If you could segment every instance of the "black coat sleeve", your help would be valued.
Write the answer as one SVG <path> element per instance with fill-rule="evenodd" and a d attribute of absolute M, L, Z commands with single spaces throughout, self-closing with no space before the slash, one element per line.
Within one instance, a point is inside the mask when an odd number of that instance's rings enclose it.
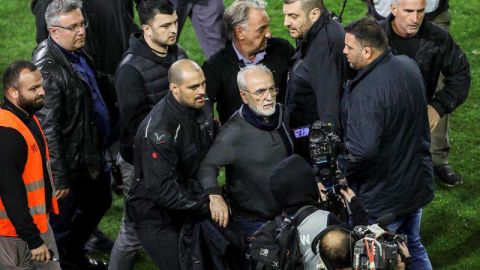
<path fill-rule="evenodd" d="M 366 210 L 357 196 L 356 196 L 354 197 L 353 197 L 350 203 L 350 207 L 351 213 L 350 217 L 352 222 L 352 226 L 364 225 L 368 225 L 368 216 Z M 328 226 L 333 225 L 347 225 L 342 222 L 339 218 L 331 213 L 328 216 L 327 224 Z"/>
<path fill-rule="evenodd" d="M 68 167 L 66 162 L 64 137 L 62 134 L 62 130 L 64 119 L 61 118 L 64 116 L 63 107 L 64 94 L 63 90 L 67 87 L 61 83 L 54 74 L 47 58 L 44 62 L 40 63 L 42 75 L 44 79 L 43 87 L 45 90 L 44 103 L 44 107 L 39 111 L 36 114 L 40 121 L 48 144 L 51 163 L 55 179 L 55 185 L 57 189 L 69 188 L 68 175 L 69 177 Z"/>
<path fill-rule="evenodd" d="M 20 133 L 10 128 L 0 127 L 0 144 L 3 148 L 0 152 L 0 197 L 5 208 L 6 212 L 16 231 L 20 238 L 27 243 L 30 250 L 38 247 L 42 245 L 43 241 L 30 213 L 27 201 L 27 193 L 22 178 L 23 170 L 27 160 L 27 146 L 25 141 Z"/>
<path fill-rule="evenodd" d="M 179 173 L 176 168 L 179 166 L 179 160 L 171 134 L 165 133 L 160 133 L 152 132 L 149 137 L 143 139 L 142 164 L 143 180 L 151 200 L 166 209 L 177 211 L 186 210 L 199 210 L 205 206 L 206 200 L 192 197 L 184 186 L 180 185 Z M 158 139 L 150 136 L 165 136 L 166 139 L 159 142 Z"/>
<path fill-rule="evenodd" d="M 143 76 L 134 68 L 128 65 L 124 65 L 119 68 L 115 78 L 115 88 L 117 93 L 119 110 L 120 112 L 120 119 L 125 129 L 131 134 L 136 134 L 138 127 L 142 121 L 150 111 L 151 109 L 148 104 Z"/>
<path fill-rule="evenodd" d="M 351 215 L 351 219 L 354 226 L 361 225 L 367 225 L 369 224 L 368 220 L 368 216 L 366 210 L 360 200 L 357 196 L 356 196 L 351 199 L 350 205 Z"/>
<path fill-rule="evenodd" d="M 340 128 L 339 113 L 339 109 L 341 92 L 345 70 L 345 62 L 343 56 L 332 49 L 332 51 L 327 53 L 315 54 L 313 58 L 309 60 L 310 66 L 310 71 L 309 75 L 312 88 L 317 100 L 317 110 L 320 121 L 333 123 L 337 130 Z"/>
<path fill-rule="evenodd" d="M 218 93 L 222 91 L 224 87 L 221 76 L 216 69 L 214 65 L 212 65 L 209 61 L 205 61 L 202 67 L 206 80 L 206 88 L 207 94 L 212 105 L 217 102 L 217 97 Z"/>
<path fill-rule="evenodd" d="M 448 38 L 446 42 L 446 53 L 441 71 L 445 78 L 444 81 L 444 87 L 435 93 L 434 98 L 428 103 L 442 116 L 451 113 L 460 105 L 464 102 L 468 95 L 471 82 L 470 69 L 466 56 L 459 46 L 453 41 L 452 37 L 448 34 Z"/>

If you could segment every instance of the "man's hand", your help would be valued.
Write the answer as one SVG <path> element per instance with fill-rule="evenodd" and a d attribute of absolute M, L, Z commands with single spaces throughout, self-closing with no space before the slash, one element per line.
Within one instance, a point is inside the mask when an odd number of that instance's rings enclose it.
<path fill-rule="evenodd" d="M 397 257 L 397 264 L 395 268 L 395 270 L 402 270 L 406 269 L 407 262 L 404 262 L 403 258 L 408 262 L 411 258 L 411 256 L 405 243 L 406 242 L 403 242 L 399 244 L 399 254 Z"/>
<path fill-rule="evenodd" d="M 49 262 L 51 258 L 51 255 L 49 250 L 45 243 L 44 242 L 41 246 L 35 249 L 31 250 L 32 260 L 39 262 L 44 262 L 45 264 Z"/>
<path fill-rule="evenodd" d="M 440 115 L 439 114 L 435 109 L 435 108 L 430 105 L 429 104 L 427 108 L 429 123 L 431 133 L 436 127 L 440 119 Z"/>
<path fill-rule="evenodd" d="M 220 227 L 224 227 L 223 228 L 227 227 L 229 220 L 229 210 L 227 205 L 225 201 L 221 195 L 209 195 L 210 203 L 209 205 L 211 214 L 212 220 L 218 223 Z"/>
<path fill-rule="evenodd" d="M 343 196 L 347 201 L 349 203 L 351 203 L 351 199 L 357 195 L 348 187 L 345 189 L 340 189 L 340 191 Z"/>
<path fill-rule="evenodd" d="M 55 197 L 58 199 L 56 200 L 61 199 L 67 197 L 69 193 L 69 188 L 65 188 L 67 189 L 57 189 L 55 192 Z"/>
<path fill-rule="evenodd" d="M 321 182 L 317 182 L 317 184 L 320 196 L 321 201 L 323 202 L 327 201 L 327 197 L 326 190 L 324 186 Z"/>

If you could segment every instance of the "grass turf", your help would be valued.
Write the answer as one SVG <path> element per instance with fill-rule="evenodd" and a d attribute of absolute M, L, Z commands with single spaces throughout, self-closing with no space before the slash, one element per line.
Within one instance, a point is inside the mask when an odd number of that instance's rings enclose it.
<path fill-rule="evenodd" d="M 472 85 L 468 99 L 451 117 L 450 134 L 452 147 L 451 156 L 451 164 L 465 179 L 465 185 L 451 189 L 438 185 L 434 201 L 425 208 L 422 223 L 422 237 L 435 269 L 480 269 L 480 220 L 478 209 L 480 205 L 479 191 L 480 187 L 478 179 L 480 175 L 476 168 L 480 151 L 480 139 L 477 135 L 480 118 L 478 93 L 480 86 L 479 74 L 480 70 L 480 26 L 475 23 L 480 9 L 480 1 L 457 0 L 449 2 L 452 19 L 451 33 L 466 53 L 470 62 L 472 75 Z M 29 0 L 0 0 L 0 74 L 15 59 L 30 59 L 32 50 L 35 45 L 35 32 L 34 19 L 31 13 Z M 114 203 L 100 225 L 101 229 L 114 239 L 118 231 L 122 213 L 122 199 L 116 196 Z M 282 0 L 269 0 L 268 12 L 271 19 L 270 27 L 274 36 L 289 38 L 287 30 L 283 27 Z M 201 64 L 204 59 L 189 21 L 187 22 L 179 42 L 187 51 L 190 57 Z M 347 23 L 364 15 L 366 10 L 361 0 L 349 0 L 344 15 L 344 22 Z M 135 268 L 140 270 L 156 268 L 148 256 L 142 253 Z M 338 13 L 343 0 L 324 0 L 330 10 Z M 108 254 L 99 254 L 103 258 L 108 259 Z M 225 0 L 226 6 L 233 1 Z"/>

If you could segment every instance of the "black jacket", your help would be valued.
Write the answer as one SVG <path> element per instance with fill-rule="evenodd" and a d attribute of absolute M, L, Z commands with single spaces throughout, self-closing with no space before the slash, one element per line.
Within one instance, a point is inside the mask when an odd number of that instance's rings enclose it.
<path fill-rule="evenodd" d="M 33 54 L 33 62 L 40 68 L 44 81 L 43 86 L 45 90 L 44 107 L 37 114 L 48 142 L 52 167 L 55 178 L 55 183 L 58 188 L 64 188 L 69 186 L 69 182 L 82 175 L 94 178 L 98 175 L 104 161 L 101 147 L 99 143 L 90 88 L 82 79 L 71 63 L 66 59 L 59 47 L 49 38 L 38 45 Z M 92 67 L 93 63 L 88 63 Z"/>
<path fill-rule="evenodd" d="M 320 119 L 325 122 L 332 122 L 338 129 L 339 125 L 339 108 L 342 84 L 346 77 L 347 67 L 346 60 L 342 52 L 344 45 L 344 38 L 345 34 L 342 26 L 337 22 L 333 20 L 329 11 L 324 9 L 320 17 L 313 25 L 306 36 L 305 40 L 301 41 L 293 58 L 294 62 L 291 68 L 289 78 L 287 90 L 287 99 L 286 103 L 289 113 L 289 125 L 292 129 L 303 126 L 310 125 L 316 120 Z"/>
<path fill-rule="evenodd" d="M 449 6 L 448 0 L 440 0 L 438 4 L 438 7 L 433 11 L 425 14 L 425 19 L 431 21 L 435 19 L 439 14 L 448 10 Z M 376 9 L 374 4 L 374 0 L 367 0 L 364 2 L 366 2 L 368 10 L 368 14 L 375 18 L 376 20 L 380 21 L 386 19 L 382 15 L 378 13 Z"/>
<path fill-rule="evenodd" d="M 85 49 L 93 59 L 98 69 L 102 72 L 108 74 L 113 75 L 121 59 L 123 54 L 128 49 L 128 41 L 130 34 L 140 29 L 134 24 L 133 13 L 133 2 L 138 2 L 141 0 L 84 0 L 82 10 L 89 24 L 86 30 L 87 34 Z M 32 0 L 31 9 L 35 16 L 36 24 L 36 41 L 39 43 L 46 39 L 48 35 L 45 18 L 45 13 L 47 6 L 54 0 Z"/>
<path fill-rule="evenodd" d="M 429 203 L 433 198 L 433 170 L 431 156 L 429 151 L 430 141 L 430 136 L 427 113 L 427 106 L 423 80 L 420 71 L 414 61 L 405 56 L 395 56 L 387 51 L 368 66 L 361 70 L 354 79 L 346 82 L 341 108 L 342 122 L 344 133 L 344 139 L 348 153 L 348 159 L 346 169 L 346 174 L 349 185 L 356 193 L 365 206 L 371 219 L 378 218 L 386 214 L 405 214 L 413 212 Z"/>
<path fill-rule="evenodd" d="M 0 197 L 5 208 L 9 219 L 14 226 L 17 233 L 21 239 L 27 243 L 30 250 L 37 248 L 44 243 L 30 213 L 27 201 L 27 194 L 22 177 L 28 156 L 28 146 L 24 138 L 18 131 L 11 128 L 0 127 L 0 144 L 3 148 L 0 152 Z M 15 106 L 5 98 L 1 108 L 9 111 L 16 115 L 28 128 L 34 137 L 36 141 L 42 157 L 44 182 L 45 188 L 45 201 L 47 205 L 47 211 L 51 211 L 52 186 L 50 177 L 48 171 L 46 161 L 46 147 L 44 142 L 44 138 L 39 127 L 33 118 Z"/>
<path fill-rule="evenodd" d="M 227 41 L 225 48 L 221 50 L 205 61 L 202 67 L 206 78 L 207 89 L 207 93 L 212 103 L 217 103 L 217 109 L 221 123 L 225 123 L 234 112 L 239 109 L 243 103 L 240 97 L 237 81 L 237 74 L 240 70 L 240 68 L 245 67 L 244 63 L 238 59 L 237 55 L 232 45 L 232 41 Z M 293 46 L 286 40 L 278 38 L 271 38 L 267 44 L 265 58 L 259 63 L 263 64 L 271 70 L 273 74 L 275 84 L 280 90 L 276 100 L 283 103 L 285 95 L 289 66 L 289 62 L 294 52 Z"/>
<path fill-rule="evenodd" d="M 125 161 L 133 164 L 133 138 L 137 131 L 139 125 L 155 104 L 165 96 L 169 88 L 169 84 L 167 76 L 169 67 L 177 60 L 187 58 L 185 51 L 177 45 L 170 46 L 165 57 L 158 57 L 148 46 L 143 37 L 143 33 L 139 32 L 131 35 L 130 40 L 130 46 L 118 67 L 115 79 L 115 87 L 117 94 L 120 113 L 121 139 L 120 152 Z"/>
<path fill-rule="evenodd" d="M 420 68 L 422 74 L 425 81 L 427 97 L 429 105 L 433 106 L 440 116 L 451 113 L 460 105 L 464 102 L 468 95 L 471 82 L 469 63 L 466 56 L 459 46 L 454 41 L 449 33 L 445 30 L 429 21 L 424 20 L 418 33 L 421 35 L 421 40 L 414 59 Z M 391 24 L 394 17 L 391 15 L 386 19 L 380 23 L 387 35 L 393 54 L 398 54 L 395 44 L 392 41 L 393 30 Z M 436 92 L 437 85 L 440 74 L 444 74 L 444 87 Z"/>
<path fill-rule="evenodd" d="M 144 221 L 165 224 L 174 223 L 178 215 L 186 212 L 192 214 L 192 211 L 203 212 L 208 208 L 205 196 L 200 195 L 201 191 L 197 181 L 193 179 L 201 161 L 213 140 L 214 132 L 213 115 L 207 103 L 201 110 L 189 109 L 177 102 L 170 91 L 165 98 L 160 101 L 140 124 L 135 141 L 135 180 L 132 184 L 127 202 L 127 216 L 132 222 L 139 223 Z"/>

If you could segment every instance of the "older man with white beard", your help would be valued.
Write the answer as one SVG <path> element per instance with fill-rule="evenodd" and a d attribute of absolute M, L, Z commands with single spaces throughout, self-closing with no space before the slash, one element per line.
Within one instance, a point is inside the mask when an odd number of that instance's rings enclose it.
<path fill-rule="evenodd" d="M 275 102 L 279 90 L 275 85 L 271 71 L 263 65 L 253 65 L 241 69 L 237 76 L 237 80 L 243 104 L 221 128 L 214 142 L 201 164 L 197 174 L 197 178 L 210 199 L 210 208 L 212 219 L 222 227 L 226 227 L 230 220 L 244 230 L 247 235 L 252 235 L 263 223 L 281 213 L 281 208 L 272 196 L 269 187 L 269 175 L 272 169 L 286 157 L 292 154 L 293 146 L 288 127 L 285 122 L 285 106 Z M 219 168 L 225 166 L 226 170 L 226 175 L 225 194 L 217 181 Z M 228 202 L 228 207 L 224 199 Z"/>

